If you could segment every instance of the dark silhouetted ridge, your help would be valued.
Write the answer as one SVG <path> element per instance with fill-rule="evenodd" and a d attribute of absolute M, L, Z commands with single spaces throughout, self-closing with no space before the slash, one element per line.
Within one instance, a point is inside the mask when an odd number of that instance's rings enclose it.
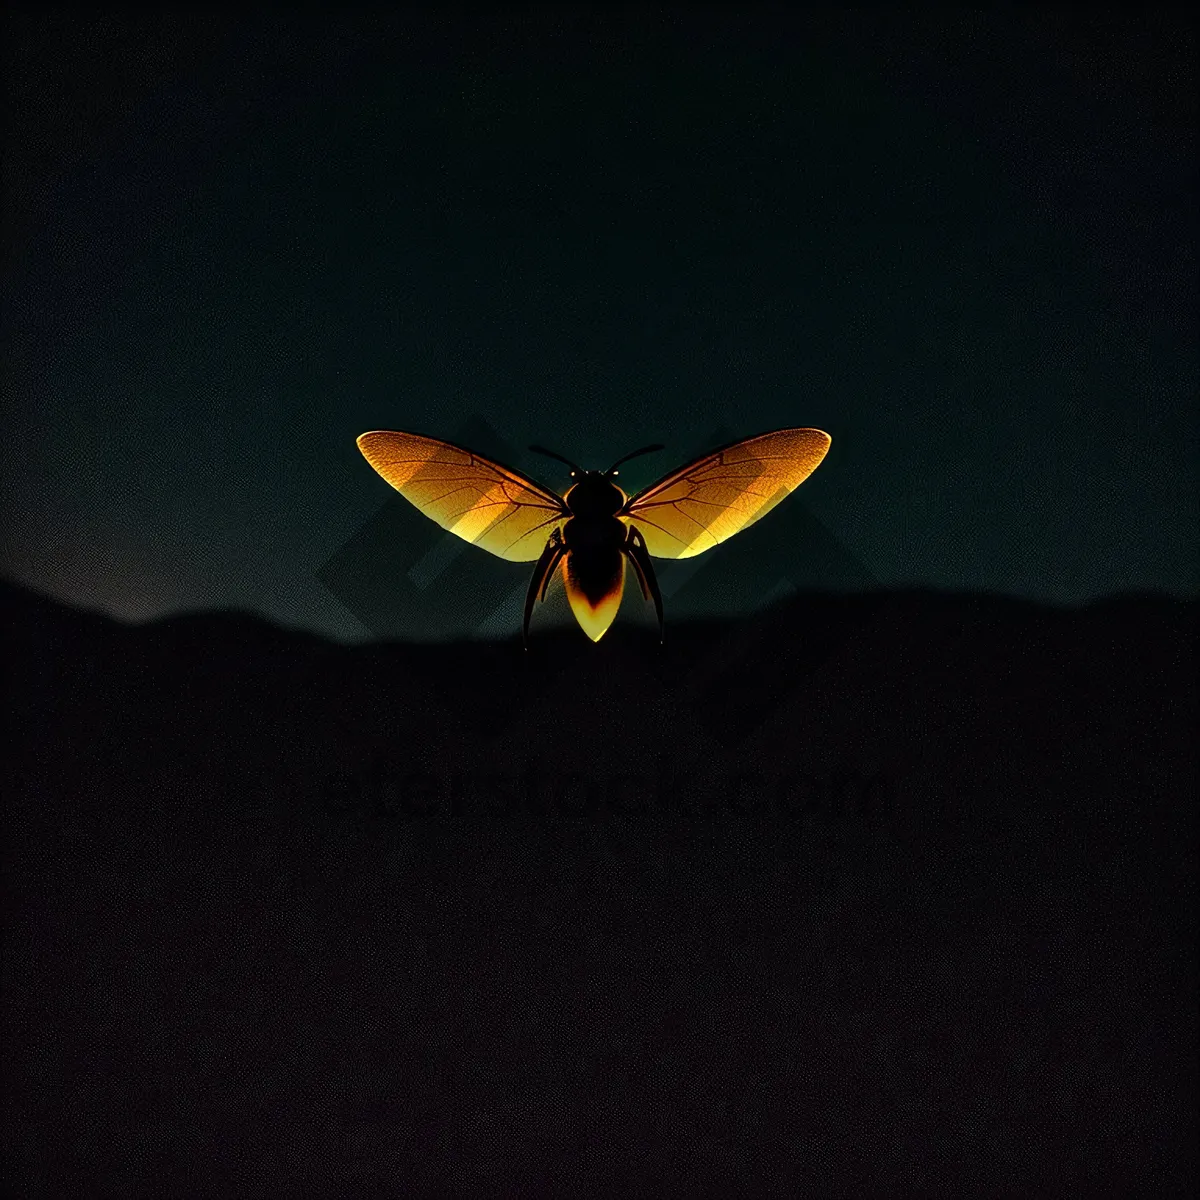
<path fill-rule="evenodd" d="M 996 596 L 918 591 L 800 595 L 746 621 L 669 622 L 665 647 L 652 629 L 619 623 L 596 646 L 575 629 L 489 643 L 339 645 L 241 613 L 198 613 L 131 627 L 4 584 L 8 743 L 4 764 L 5 1194 L 26 1196 L 119 1195 L 1175 1195 L 1195 1184 L 1196 602 L 1134 594 L 1063 609 Z"/>

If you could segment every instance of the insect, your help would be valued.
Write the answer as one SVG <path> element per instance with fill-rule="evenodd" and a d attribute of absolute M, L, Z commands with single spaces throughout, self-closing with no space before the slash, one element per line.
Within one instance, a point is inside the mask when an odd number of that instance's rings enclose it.
<path fill-rule="evenodd" d="M 605 471 L 584 470 L 557 453 L 535 445 L 530 450 L 565 463 L 574 482 L 562 496 L 513 469 L 442 440 L 405 432 L 371 431 L 357 437 L 357 445 L 374 470 L 412 504 L 446 530 L 508 561 L 536 562 L 525 600 L 522 636 L 527 650 L 530 620 L 537 602 L 544 601 L 554 571 L 560 570 L 568 600 L 579 625 L 595 643 L 609 630 L 622 600 L 627 561 L 632 564 L 644 598 L 654 603 L 662 640 L 664 631 L 662 598 L 650 558 L 687 559 L 715 546 L 762 518 L 814 471 L 826 455 L 832 438 L 816 428 L 791 428 L 757 435 L 711 451 L 630 497 L 613 481 L 621 462 L 665 448 L 658 443 L 626 454 Z"/>

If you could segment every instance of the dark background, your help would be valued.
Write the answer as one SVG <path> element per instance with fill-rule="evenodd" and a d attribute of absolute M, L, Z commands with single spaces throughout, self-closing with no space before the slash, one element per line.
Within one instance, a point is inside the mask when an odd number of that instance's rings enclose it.
<path fill-rule="evenodd" d="M 251 9 L 207 15 L 6 14 L 2 678 L 1 1193 L 22 1196 L 1194 1196 L 1197 1182 L 1197 645 L 1194 31 L 1172 14 L 593 16 L 264 16 Z M 535 440 L 596 466 L 653 439 L 671 448 L 622 475 L 634 487 L 709 443 L 794 423 L 830 431 L 830 456 L 797 496 L 717 552 L 665 567 L 666 645 L 637 597 L 596 646 L 547 605 L 526 654 L 516 629 L 527 572 L 444 536 L 373 475 L 352 440 L 368 427 L 412 427 L 562 478 L 522 449 Z"/>
<path fill-rule="evenodd" d="M 221 6 L 211 14 L 9 11 L 6 59 L 9 96 L 4 164 L 4 571 L 58 598 L 130 619 L 232 605 L 345 640 L 477 629 L 474 611 L 432 631 L 394 582 L 361 583 L 368 564 L 426 534 L 397 516 L 372 546 L 325 570 L 394 497 L 358 455 L 353 437 L 369 428 L 402 428 L 448 438 L 481 421 L 548 484 L 564 485 L 557 465 L 523 453 L 534 440 L 596 467 L 653 440 L 669 449 L 628 469 L 636 486 L 675 466 L 719 429 L 738 437 L 785 425 L 817 425 L 834 437 L 829 458 L 791 503 L 835 540 L 856 570 L 840 570 L 784 522 L 754 550 L 767 587 L 799 569 L 801 584 L 979 589 L 1068 603 L 1135 588 L 1194 595 L 1198 584 L 1195 30 L 1173 11 L 786 15 L 782 10 L 600 15 L 586 9 L 518 13 L 297 15 Z M 696 614 L 742 611 L 747 600 L 711 582 L 688 599 Z"/>

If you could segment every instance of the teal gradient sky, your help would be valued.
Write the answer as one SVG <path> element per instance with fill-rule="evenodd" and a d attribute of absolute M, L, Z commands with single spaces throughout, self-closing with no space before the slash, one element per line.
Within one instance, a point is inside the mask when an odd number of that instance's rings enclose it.
<path fill-rule="evenodd" d="M 1168 16 L 888 16 L 883 13 L 813 19 L 472 18 L 56 17 L 9 15 L 10 90 L 19 97 L 5 166 L 3 572 L 65 600 L 135 619 L 186 609 L 233 606 L 346 639 L 372 632 L 319 578 L 390 497 L 353 442 L 367 428 L 402 428 L 445 438 L 478 417 L 518 450 L 538 441 L 590 466 L 659 440 L 669 449 L 622 472 L 631 485 L 650 481 L 720 427 L 747 435 L 786 425 L 816 425 L 834 436 L 829 458 L 794 498 L 875 584 L 997 591 L 1065 603 L 1132 589 L 1197 592 L 1196 122 L 1194 33 Z M 766 573 L 790 573 L 797 551 L 780 529 Z M 550 462 L 524 457 L 548 484 L 562 483 Z"/>

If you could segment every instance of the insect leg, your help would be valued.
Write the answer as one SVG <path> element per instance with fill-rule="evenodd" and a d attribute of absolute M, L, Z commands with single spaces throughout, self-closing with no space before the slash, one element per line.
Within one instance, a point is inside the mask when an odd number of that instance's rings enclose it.
<path fill-rule="evenodd" d="M 539 598 L 544 599 L 546 588 L 560 557 L 566 551 L 566 547 L 562 544 L 559 532 L 556 528 L 551 534 L 534 570 L 527 592 L 524 610 L 523 631 L 523 647 L 528 650 L 528 628 L 535 603 Z"/>
<path fill-rule="evenodd" d="M 544 602 L 549 586 L 553 579 L 558 559 L 554 559 L 548 566 L 544 574 L 538 597 L 539 602 Z M 560 545 L 558 558 L 563 558 L 567 552 L 566 546 Z"/>
<path fill-rule="evenodd" d="M 650 557 L 644 539 L 635 526 L 631 525 L 623 549 L 633 564 L 645 599 L 653 599 L 660 628 L 660 643 L 665 640 L 662 599 Z"/>

